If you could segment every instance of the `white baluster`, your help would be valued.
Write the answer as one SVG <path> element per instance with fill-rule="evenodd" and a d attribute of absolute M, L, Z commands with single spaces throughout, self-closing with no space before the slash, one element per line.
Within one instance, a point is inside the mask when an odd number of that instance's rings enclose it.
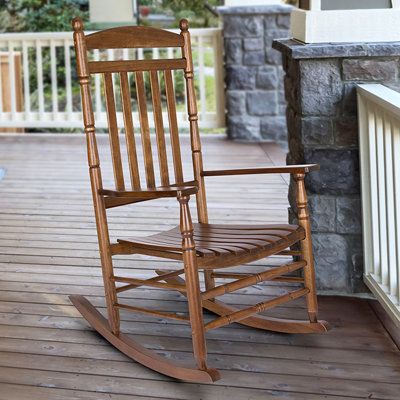
<path fill-rule="evenodd" d="M 373 272 L 376 279 L 380 280 L 381 275 L 380 260 L 380 251 L 379 240 L 378 223 L 379 219 L 378 210 L 378 187 L 377 170 L 376 151 L 375 153 L 376 145 L 376 137 L 375 133 L 376 129 L 376 118 L 373 105 L 368 102 L 368 129 L 369 151 L 370 181 L 371 193 L 370 192 L 371 200 L 371 209 L 372 231 L 373 261 L 372 259 L 373 267 Z"/>
<path fill-rule="evenodd" d="M 214 85 L 216 104 L 215 103 L 216 122 L 218 127 L 225 127 L 225 91 L 223 75 L 224 66 L 223 65 L 223 60 L 222 56 L 223 52 L 222 33 L 221 31 L 216 31 L 212 38 L 213 47 L 214 73 Z"/>
<path fill-rule="evenodd" d="M 198 43 L 197 47 L 198 51 L 198 74 L 199 78 L 200 100 L 200 110 L 201 120 L 204 120 L 206 112 L 206 93 L 205 76 L 204 53 L 204 49 L 203 40 L 202 36 L 198 36 Z"/>
<path fill-rule="evenodd" d="M 395 294 L 397 287 L 397 263 L 396 248 L 393 244 L 393 240 L 395 240 L 395 222 L 394 199 L 394 183 L 392 143 L 393 129 L 391 116 L 384 112 L 384 142 L 385 166 L 386 200 L 386 213 L 387 239 L 386 243 L 388 256 L 388 279 L 387 283 L 388 287 L 388 291 L 391 295 Z"/>
<path fill-rule="evenodd" d="M 95 74 L 95 78 L 94 76 L 95 82 L 95 109 L 97 116 L 97 118 L 101 118 L 102 107 L 101 90 L 101 79 L 99 74 Z M 100 60 L 100 53 L 98 49 L 94 50 L 94 58 L 95 62 Z"/>
<path fill-rule="evenodd" d="M 380 253 L 381 282 L 384 286 L 388 286 L 388 259 L 387 244 L 386 201 L 386 188 L 385 184 L 386 180 L 385 166 L 384 139 L 384 129 L 383 125 L 384 123 L 382 110 L 376 108 L 375 112 L 376 114 L 376 158 L 377 166 L 378 188 L 378 210 Z"/>
<path fill-rule="evenodd" d="M 16 110 L 16 78 L 15 59 L 14 46 L 13 42 L 10 41 L 8 44 L 8 51 L 9 73 L 10 89 L 11 111 L 11 117 L 14 121 L 15 120 Z"/>
<path fill-rule="evenodd" d="M 393 160 L 394 184 L 394 199 L 395 221 L 395 231 L 396 233 L 395 238 L 392 242 L 392 245 L 396 247 L 397 263 L 396 273 L 397 279 L 397 286 L 396 291 L 394 294 L 397 299 L 397 303 L 400 304 L 400 156 L 399 158 L 400 150 L 400 122 L 397 118 L 394 122 L 393 130 L 392 131 L 393 136 L 392 147 Z"/>
<path fill-rule="evenodd" d="M 53 39 L 50 42 L 50 50 L 51 72 L 51 79 L 52 99 L 52 103 L 53 119 L 56 120 L 58 116 L 58 96 L 57 73 L 57 68 L 56 51 L 56 47 Z"/>
<path fill-rule="evenodd" d="M 71 62 L 70 45 L 70 41 L 68 40 L 64 40 L 64 44 L 65 66 L 65 71 L 66 93 L 66 111 L 67 115 L 66 116 L 67 120 L 71 120 L 72 118 L 72 91 L 71 68 Z"/>
<path fill-rule="evenodd" d="M 44 102 L 44 95 L 43 78 L 43 74 L 42 51 L 42 46 L 40 40 L 36 40 L 36 53 L 37 75 L 37 82 L 38 96 L 39 118 L 42 119 L 44 118 L 44 109 L 45 111 Z"/>
<path fill-rule="evenodd" d="M 0 57 L 0 113 L 3 113 L 3 90 L 2 73 L 3 63 L 3 59 L 0 55 L 1 59 Z"/>
<path fill-rule="evenodd" d="M 24 40 L 22 43 L 23 69 L 24 91 L 25 113 L 25 119 L 29 119 L 29 115 L 31 111 L 30 92 L 30 85 L 29 87 L 30 80 L 29 63 L 28 54 L 28 48 L 27 44 Z"/>

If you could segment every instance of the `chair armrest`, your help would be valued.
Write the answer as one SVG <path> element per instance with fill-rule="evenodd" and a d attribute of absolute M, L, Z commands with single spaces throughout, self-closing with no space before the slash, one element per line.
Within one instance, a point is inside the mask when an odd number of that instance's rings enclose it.
<path fill-rule="evenodd" d="M 205 177 L 208 176 L 217 176 L 240 175 L 266 174 L 280 174 L 284 173 L 297 174 L 301 174 L 308 173 L 312 171 L 319 170 L 319 164 L 308 164 L 306 165 L 297 165 L 277 166 L 257 168 L 240 169 L 224 170 L 202 171 L 201 175 Z"/>
<path fill-rule="evenodd" d="M 176 197 L 184 195 L 189 195 L 196 194 L 198 190 L 197 186 L 169 186 L 167 187 L 159 187 L 152 189 L 139 190 L 131 191 L 119 191 L 103 189 L 99 190 L 99 194 L 105 196 L 115 198 L 120 198 L 138 200 L 147 200 L 170 197 Z"/>

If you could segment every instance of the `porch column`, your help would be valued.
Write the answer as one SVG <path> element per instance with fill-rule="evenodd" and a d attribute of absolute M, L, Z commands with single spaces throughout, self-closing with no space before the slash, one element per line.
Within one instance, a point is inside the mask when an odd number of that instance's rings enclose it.
<path fill-rule="evenodd" d="M 287 117 L 289 141 L 288 164 L 317 163 L 321 165 L 321 172 L 311 174 L 306 181 L 312 215 L 312 227 L 318 287 L 323 290 L 332 290 L 344 293 L 353 293 L 366 291 L 362 279 L 363 270 L 362 249 L 360 187 L 358 146 L 358 133 L 356 91 L 355 87 L 357 83 L 385 83 L 394 85 L 399 83 L 400 43 L 348 44 L 303 44 L 290 40 L 276 40 L 272 46 L 282 53 L 285 73 L 285 88 L 287 103 Z M 294 186 L 291 184 L 289 198 L 294 207 Z"/>
<path fill-rule="evenodd" d="M 284 96 L 282 62 L 281 55 L 277 51 L 272 49 L 272 39 L 289 37 L 290 13 L 293 7 L 281 4 L 258 6 L 240 6 L 222 7 L 218 9 L 223 21 L 223 34 L 225 53 L 227 128 L 228 138 L 250 141 L 268 140 L 287 144 L 287 135 L 285 112 L 286 106 Z"/>

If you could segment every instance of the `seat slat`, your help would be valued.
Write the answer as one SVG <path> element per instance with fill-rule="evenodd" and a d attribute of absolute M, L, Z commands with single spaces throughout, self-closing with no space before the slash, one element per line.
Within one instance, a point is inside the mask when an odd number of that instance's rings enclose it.
<path fill-rule="evenodd" d="M 247 254 L 253 254 L 270 249 L 272 254 L 275 249 L 283 249 L 289 247 L 298 241 L 303 239 L 305 234 L 303 228 L 293 225 L 272 225 L 258 226 L 253 230 L 254 236 L 248 233 L 250 226 L 242 225 L 216 225 L 220 231 L 223 227 L 230 233 L 226 238 L 221 232 L 217 237 L 212 233 L 213 225 L 205 224 L 194 224 L 194 238 L 197 256 L 204 257 L 241 256 Z M 135 245 L 144 248 L 155 249 L 165 251 L 182 252 L 182 247 L 181 243 L 182 239 L 179 227 L 176 227 L 170 230 L 146 237 L 136 237 L 131 239 L 119 240 L 120 243 Z M 275 236 L 274 233 L 278 227 L 283 236 Z M 231 232 L 236 232 L 236 236 L 232 237 Z"/>
<path fill-rule="evenodd" d="M 156 59 L 154 60 L 124 60 L 102 61 L 91 61 L 88 63 L 89 67 L 90 74 L 112 72 L 124 72 L 147 71 L 172 70 L 177 70 L 185 68 L 185 59 Z"/>
<path fill-rule="evenodd" d="M 239 252 L 248 251 L 255 246 L 248 244 L 242 244 L 238 245 L 221 242 L 200 241 L 196 241 L 197 251 L 198 254 L 203 254 L 212 252 L 218 255 L 225 253 L 231 253 L 236 254 Z M 169 238 L 163 235 L 164 236 L 157 235 L 157 238 L 152 237 L 149 243 L 154 242 L 161 244 L 169 245 L 176 249 L 181 249 L 178 245 L 180 241 L 179 239 Z"/>
<path fill-rule="evenodd" d="M 166 91 L 168 113 L 170 134 L 171 143 L 175 176 L 175 179 L 177 183 L 183 182 L 182 162 L 181 157 L 180 145 L 177 118 L 175 99 L 174 85 L 173 83 L 172 74 L 170 70 L 164 70 L 165 87 Z"/>
<path fill-rule="evenodd" d="M 162 185 L 168 186 L 169 184 L 168 162 L 167 157 L 165 139 L 165 135 L 163 122 L 160 89 L 157 71 L 150 71 L 150 78 L 152 98 L 154 121 L 155 125 L 158 153 L 159 164 L 161 181 Z"/>
<path fill-rule="evenodd" d="M 112 74 L 110 73 L 104 73 L 104 85 L 106 101 L 107 116 L 108 120 L 109 132 L 110 143 L 112 158 L 113 167 L 115 182 L 116 189 L 121 191 L 125 190 L 125 186 L 122 165 L 118 130 L 116 113 L 114 91 L 113 85 Z"/>
<path fill-rule="evenodd" d="M 213 246 L 217 246 L 220 244 L 228 245 L 241 248 L 246 248 L 246 246 L 254 247 L 263 247 L 267 243 L 274 243 L 276 240 L 276 238 L 268 237 L 271 239 L 259 239 L 240 237 L 235 239 L 229 238 L 225 238 L 222 236 L 218 237 L 212 236 L 203 236 L 194 234 L 194 239 L 197 245 L 206 247 Z M 166 233 L 162 236 L 167 237 L 173 239 L 178 240 L 179 238 L 178 234 L 172 235 Z"/>
<path fill-rule="evenodd" d="M 194 238 L 197 240 L 209 240 L 211 239 L 216 241 L 220 240 L 231 243 L 248 241 L 251 242 L 262 242 L 260 243 L 269 242 L 273 242 L 280 239 L 284 239 L 287 235 L 278 235 L 272 234 L 267 231 L 264 235 L 260 234 L 255 235 L 247 234 L 243 235 L 237 234 L 237 235 L 218 233 L 220 234 L 205 234 L 200 232 L 194 233 Z M 171 237 L 178 237 L 178 231 L 177 233 L 165 234 Z"/>
<path fill-rule="evenodd" d="M 136 84 L 137 98 L 139 113 L 142 144 L 146 175 L 146 182 L 148 188 L 155 188 L 155 180 L 152 151 L 150 136 L 150 131 L 148 117 L 146 98 L 144 81 L 143 72 L 135 72 L 135 80 Z"/>
<path fill-rule="evenodd" d="M 134 135 L 134 130 L 132 116 L 131 97 L 130 93 L 128 76 L 126 72 L 121 72 L 120 75 L 121 92 L 123 113 L 124 117 L 125 135 L 128 156 L 129 168 L 131 180 L 131 186 L 133 190 L 138 190 L 141 188 L 139 172 L 137 155 L 136 146 Z"/>

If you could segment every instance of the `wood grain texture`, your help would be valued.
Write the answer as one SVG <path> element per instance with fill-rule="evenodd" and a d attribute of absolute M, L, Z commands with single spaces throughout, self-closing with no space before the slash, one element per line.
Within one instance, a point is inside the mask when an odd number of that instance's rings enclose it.
<path fill-rule="evenodd" d="M 175 177 L 175 182 L 180 183 L 183 181 L 182 160 L 180 147 L 179 134 L 177 119 L 175 96 L 173 81 L 171 71 L 166 70 L 164 73 L 164 77 L 166 94 L 168 113 L 169 123 L 170 137 L 172 149 L 173 161 Z"/>
<path fill-rule="evenodd" d="M 117 122 L 115 102 L 113 82 L 111 73 L 105 73 L 104 76 L 104 86 L 106 102 L 107 114 L 109 129 L 109 133 L 111 152 L 113 163 L 114 172 L 115 184 L 116 189 L 123 191 L 125 188 L 120 147 L 118 127 Z"/>
<path fill-rule="evenodd" d="M 158 153 L 159 165 L 161 180 L 161 184 L 164 186 L 168 186 L 170 182 L 169 180 L 168 163 L 166 150 L 165 137 L 164 127 L 163 122 L 162 109 L 160 88 L 157 71 L 150 71 L 150 77 L 152 100 L 154 120 L 155 124 L 155 128 L 157 140 L 157 145 Z"/>
<path fill-rule="evenodd" d="M 138 26 L 139 27 L 126 26 L 122 27 L 113 28 L 102 31 L 96 32 L 87 36 L 86 43 L 88 49 L 100 49 L 123 48 L 130 48 L 175 47 L 183 47 L 183 41 L 180 35 L 170 32 L 150 27 Z"/>
<path fill-rule="evenodd" d="M 148 188 L 155 188 L 155 180 L 153 160 L 152 150 L 150 138 L 150 131 L 148 117 L 147 104 L 143 74 L 143 72 L 135 72 L 135 79 L 137 95 L 137 99 L 139 114 L 141 134 L 143 152 L 144 156 L 145 169 L 146 173 L 146 182 Z"/>
<path fill-rule="evenodd" d="M 121 90 L 122 106 L 124 118 L 125 134 L 126 144 L 128 156 L 129 167 L 131 182 L 131 186 L 133 190 L 138 189 L 141 187 L 137 155 L 134 133 L 134 129 L 133 124 L 132 115 L 131 96 L 129 86 L 129 82 L 128 78 L 127 73 L 123 72 L 120 75 L 120 82 Z"/>
<path fill-rule="evenodd" d="M 105 88 L 111 150 L 116 190 L 103 189 L 99 162 L 89 173 L 97 172 L 92 181 L 99 245 L 102 258 L 103 276 L 110 323 L 106 321 L 88 300 L 81 296 L 72 296 L 71 300 L 90 325 L 131 358 L 168 376 L 190 381 L 207 382 L 218 380 L 221 375 L 208 367 L 205 332 L 235 322 L 248 321 L 252 316 L 306 296 L 309 325 L 288 320 L 279 322 L 291 333 L 325 333 L 329 327 L 317 318 L 317 304 L 310 224 L 304 181 L 305 173 L 317 169 L 316 165 L 240 170 L 215 171 L 219 175 L 231 175 L 291 172 L 297 184 L 297 209 L 299 225 L 209 224 L 204 179 L 202 152 L 199 130 L 190 35 L 187 20 L 181 20 L 182 57 L 187 94 L 187 108 L 190 130 L 190 140 L 194 186 L 183 186 L 182 159 L 176 116 L 175 96 L 171 70 L 163 68 L 176 184 L 170 187 L 158 72 L 151 68 L 145 73 L 149 75 L 160 171 L 161 186 L 156 187 L 149 122 L 144 70 L 134 72 L 147 189 L 125 190 L 115 104 L 112 74 L 121 70 L 104 72 Z M 120 329 L 120 310 L 190 323 L 192 348 L 196 369 L 183 369 L 167 358 L 162 359 L 157 353 L 142 348 L 132 339 L 127 339 Z M 155 234 L 110 242 L 106 208 L 126 204 L 114 200 L 126 199 L 130 202 L 175 196 L 179 204 L 179 226 L 171 230 L 162 230 Z M 282 278 L 302 268 L 305 278 L 297 283 L 298 287 L 239 310 L 218 308 L 222 315 L 209 322 L 204 322 L 203 307 L 220 296 L 270 280 Z M 157 275 L 148 279 L 139 279 L 115 272 L 113 256 L 137 254 L 182 261 L 185 279 L 178 282 L 178 273 L 173 271 L 161 282 Z M 122 287 L 125 292 L 142 286 L 179 291 L 187 296 L 188 316 L 143 307 L 122 302 L 118 297 Z M 228 283 L 216 284 L 213 273 L 215 269 L 232 267 L 279 255 L 299 243 L 301 250 L 300 261 L 282 266 L 270 266 L 265 272 L 256 272 Z M 172 41 L 176 37 L 162 31 L 154 38 L 147 37 L 150 30 L 134 27 L 117 29 L 96 33 L 89 41 L 91 46 L 99 46 L 99 37 L 113 49 L 128 30 L 137 43 L 153 46 L 158 38 L 161 48 L 165 37 Z M 131 129 L 131 111 L 127 76 L 123 73 L 121 77 L 123 110 L 131 139 L 127 141 L 127 148 L 133 149 L 133 124 Z M 82 39 L 75 42 L 78 61 L 88 69 L 82 22 L 76 19 L 73 24 L 75 35 Z M 196 195 L 198 223 L 193 225 L 189 203 L 192 194 Z M 272 321 L 255 321 L 259 329 L 271 329 L 275 326 Z M 201 290 L 199 271 L 206 268 L 205 277 L 206 291 Z M 89 79 L 86 74 L 80 81 L 83 90 Z M 131 171 L 132 186 L 137 186 L 136 178 Z M 83 112 L 93 116 L 91 109 L 84 108 Z M 129 161 L 137 161 L 136 151 Z M 83 73 L 78 66 L 78 76 Z"/>

